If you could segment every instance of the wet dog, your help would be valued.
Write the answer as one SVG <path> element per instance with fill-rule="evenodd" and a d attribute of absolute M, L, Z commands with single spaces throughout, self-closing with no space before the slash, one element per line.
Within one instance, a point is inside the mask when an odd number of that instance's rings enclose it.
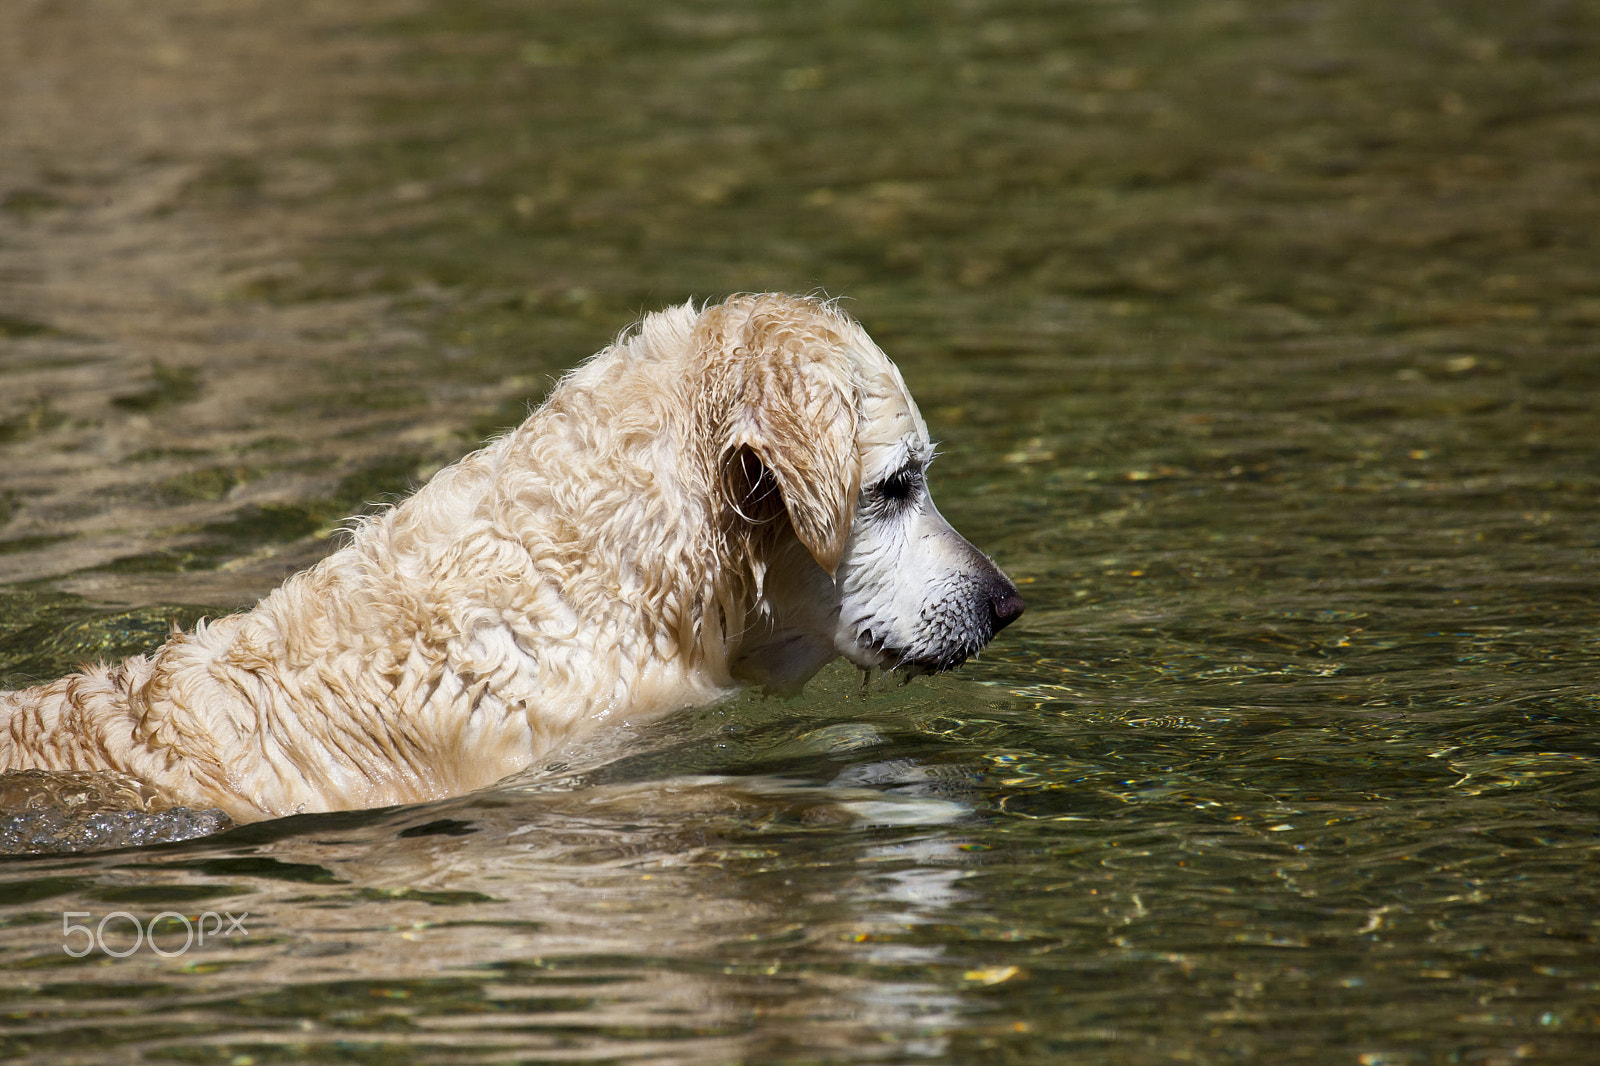
<path fill-rule="evenodd" d="M 111 772 L 143 784 L 169 803 L 226 810 L 236 820 L 421 801 L 463 793 L 523 769 L 555 747 L 607 727 L 711 701 L 747 683 L 793 692 L 836 655 L 865 668 L 927 673 L 959 666 L 1024 609 L 1014 585 L 940 516 L 927 489 L 930 435 L 898 371 L 854 320 L 822 300 L 764 294 L 658 312 L 564 378 L 519 429 L 448 467 L 402 504 L 360 522 L 348 544 L 267 596 L 252 610 L 200 625 L 152 653 L 0 697 L 0 768 Z"/>

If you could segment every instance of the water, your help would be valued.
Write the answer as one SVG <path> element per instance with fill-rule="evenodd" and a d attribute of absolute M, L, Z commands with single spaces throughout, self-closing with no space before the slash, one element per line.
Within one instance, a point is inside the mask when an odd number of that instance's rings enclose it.
<path fill-rule="evenodd" d="M 326 549 L 334 527 L 515 421 L 548 380 L 644 310 L 698 295 L 762 288 L 839 292 L 902 367 L 944 449 L 933 478 L 943 511 L 1007 568 L 1030 612 L 958 675 L 862 692 L 850 671 L 830 671 L 793 702 L 751 698 L 665 723 L 612 751 L 575 753 L 510 788 L 427 807 L 286 820 L 198 840 L 90 855 L 6 859 L 0 875 L 0 1054 L 28 1061 L 1160 1062 L 1589 1063 L 1600 1023 L 1600 8 L 1591 3 L 13 4 L 0 12 L 0 683 L 50 676 L 158 643 L 169 626 L 250 601 Z M 155 938 L 123 957 L 75 950 L 88 934 L 118 953 L 163 910 Z"/>

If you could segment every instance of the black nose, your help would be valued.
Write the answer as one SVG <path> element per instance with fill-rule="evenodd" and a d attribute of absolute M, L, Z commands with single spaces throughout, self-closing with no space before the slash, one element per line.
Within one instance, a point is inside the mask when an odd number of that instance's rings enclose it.
<path fill-rule="evenodd" d="M 1017 590 L 1008 581 L 990 592 L 991 633 L 997 633 L 1024 613 L 1024 604 Z"/>

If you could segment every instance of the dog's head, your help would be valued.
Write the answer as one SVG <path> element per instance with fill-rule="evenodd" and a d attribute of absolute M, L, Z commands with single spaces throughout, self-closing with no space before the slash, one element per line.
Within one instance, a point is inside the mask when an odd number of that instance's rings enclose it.
<path fill-rule="evenodd" d="M 928 490 L 927 469 L 934 452 L 928 431 L 897 369 L 853 320 L 826 303 L 783 295 L 735 299 L 705 313 L 703 337 L 733 366 L 720 439 L 720 480 L 730 528 L 747 543 L 759 593 L 731 665 L 736 676 L 782 690 L 795 690 L 832 657 L 840 654 L 862 667 L 926 674 L 953 668 L 971 656 L 1024 610 L 1016 588 L 986 556 L 958 534 L 939 513 Z"/>

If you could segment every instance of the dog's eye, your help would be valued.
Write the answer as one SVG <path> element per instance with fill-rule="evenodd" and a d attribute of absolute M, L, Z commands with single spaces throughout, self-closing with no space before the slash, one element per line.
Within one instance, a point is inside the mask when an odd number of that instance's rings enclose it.
<path fill-rule="evenodd" d="M 919 487 L 922 480 L 921 471 L 913 467 L 905 467 L 890 475 L 878 484 L 877 493 L 883 500 L 891 502 L 901 502 L 910 499 Z"/>

